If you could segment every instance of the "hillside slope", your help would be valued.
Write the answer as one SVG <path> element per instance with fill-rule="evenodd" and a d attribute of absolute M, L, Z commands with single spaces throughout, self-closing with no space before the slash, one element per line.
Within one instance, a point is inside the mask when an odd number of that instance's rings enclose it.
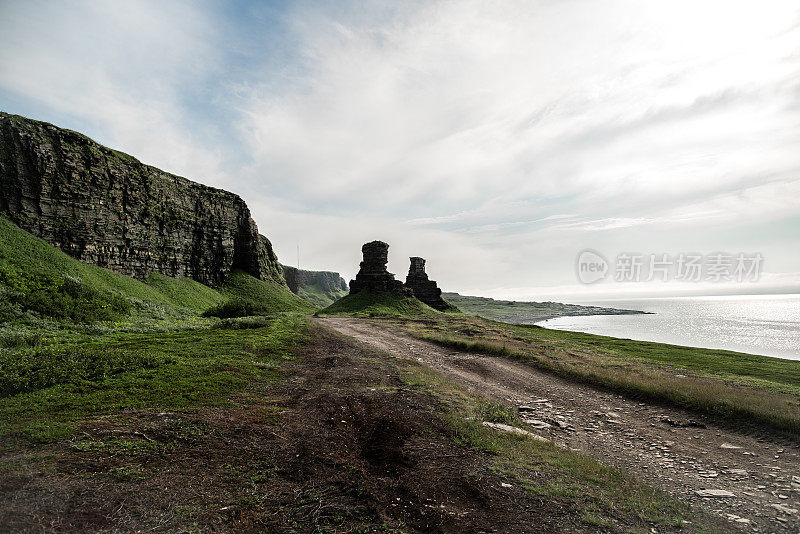
<path fill-rule="evenodd" d="M 312 271 L 299 269 L 285 265 L 281 265 L 282 271 L 287 284 L 291 291 L 306 300 L 321 308 L 328 306 L 337 300 L 348 294 L 348 287 L 346 282 L 337 272 L 325 271 Z"/>
<path fill-rule="evenodd" d="M 60 319 L 77 322 L 196 316 L 213 307 L 238 299 L 254 303 L 259 313 L 272 313 L 282 311 L 311 311 L 311 306 L 289 291 L 287 287 L 272 280 L 260 280 L 240 271 L 234 272 L 219 288 L 211 288 L 187 277 L 175 278 L 153 273 L 142 281 L 73 259 L 58 249 L 22 230 L 6 219 L 0 218 L 0 322 L 24 322 L 44 318 Z"/>
<path fill-rule="evenodd" d="M 374 293 L 367 291 L 360 291 L 353 294 L 348 294 L 327 307 L 317 312 L 316 316 L 385 317 L 427 317 L 445 314 L 430 307 L 413 297 L 402 297 L 390 292 Z"/>

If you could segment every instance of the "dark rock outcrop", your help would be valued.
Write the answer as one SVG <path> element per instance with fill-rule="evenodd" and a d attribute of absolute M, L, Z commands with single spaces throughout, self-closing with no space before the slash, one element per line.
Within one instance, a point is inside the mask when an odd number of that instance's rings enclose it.
<path fill-rule="evenodd" d="M 211 286 L 221 284 L 233 269 L 240 269 L 258 278 L 284 283 L 280 266 L 268 240 L 260 234 L 245 202 L 233 193 L 199 184 L 144 164 L 129 155 L 107 148 L 78 133 L 33 120 L 0 112 L 0 212 L 21 228 L 59 248 L 74 258 L 138 278 L 157 272 L 173 277 L 186 276 Z"/>
<path fill-rule="evenodd" d="M 420 257 L 411 257 L 409 271 L 405 283 L 406 287 L 410 288 L 417 299 L 430 306 L 438 310 L 442 311 L 452 308 L 441 296 L 442 292 L 435 281 L 429 280 L 428 276 L 425 271 L 425 260 Z"/>
<path fill-rule="evenodd" d="M 386 268 L 388 261 L 388 244 L 380 241 L 374 241 L 362 245 L 363 260 L 360 264 L 360 269 L 355 279 L 350 281 L 350 294 L 366 291 L 373 293 L 392 292 L 405 296 L 409 293 L 403 286 L 402 282 L 395 279 L 394 274 L 388 272 Z"/>
<path fill-rule="evenodd" d="M 411 263 L 405 284 L 395 279 L 394 275 L 386 270 L 389 244 L 379 241 L 373 241 L 362 246 L 363 260 L 360 265 L 360 270 L 355 279 L 350 281 L 350 293 L 354 294 L 360 291 L 368 291 L 372 293 L 392 292 L 402 296 L 415 297 L 422 302 L 440 311 L 456 309 L 441 297 L 442 291 L 438 287 L 436 282 L 429 279 L 425 271 L 425 260 L 420 257 L 410 257 Z"/>

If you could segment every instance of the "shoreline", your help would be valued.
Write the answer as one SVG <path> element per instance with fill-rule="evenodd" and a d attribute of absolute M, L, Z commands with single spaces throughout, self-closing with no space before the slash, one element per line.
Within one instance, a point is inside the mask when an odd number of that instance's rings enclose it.
<path fill-rule="evenodd" d="M 690 348 L 726 351 L 741 354 L 767 357 L 785 361 L 800 361 L 800 352 L 793 353 L 767 347 L 751 346 L 740 346 L 725 344 L 702 343 L 702 341 L 689 339 L 685 340 L 672 338 L 668 336 L 653 336 L 637 335 L 638 331 L 627 332 L 624 336 L 615 332 L 597 331 L 595 329 L 579 330 L 572 328 L 562 328 L 543 325 L 547 320 L 571 317 L 585 317 L 609 315 L 630 315 L 628 314 L 588 314 L 586 315 L 559 315 L 543 318 L 532 323 L 507 323 L 511 324 L 520 324 L 533 325 L 553 331 L 566 332 L 599 336 L 610 338 L 662 344 Z M 647 315 L 658 315 L 653 312 L 648 312 Z"/>
<path fill-rule="evenodd" d="M 557 313 L 545 315 L 525 317 L 525 316 L 534 314 L 520 314 L 505 316 L 493 319 L 509 324 L 534 325 L 552 319 L 566 317 L 612 316 L 629 315 L 653 315 L 656 313 L 634 310 L 630 310 L 609 308 L 593 313 L 567 313 L 561 314 Z M 521 321 L 517 321 L 508 320 L 514 317 L 524 317 Z"/>

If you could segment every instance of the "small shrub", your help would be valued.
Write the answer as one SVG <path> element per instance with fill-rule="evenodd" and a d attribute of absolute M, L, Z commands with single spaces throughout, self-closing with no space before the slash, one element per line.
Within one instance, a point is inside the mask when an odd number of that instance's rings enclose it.
<path fill-rule="evenodd" d="M 114 320 L 131 312 L 129 300 L 108 292 L 102 292 L 87 286 L 79 280 L 69 277 L 60 282 L 43 276 L 29 278 L 26 284 L 16 291 L 9 291 L 6 295 L 9 304 L 0 307 L 0 316 L 13 316 L 16 312 L 9 305 L 16 305 L 20 311 L 30 311 L 42 316 L 65 319 L 80 323 Z"/>
<path fill-rule="evenodd" d="M 513 425 L 519 422 L 519 418 L 517 414 L 516 409 L 512 407 L 499 402 L 487 401 L 482 403 L 480 407 L 481 417 L 483 421 Z"/>
<path fill-rule="evenodd" d="M 273 319 L 267 316 L 246 316 L 248 317 L 230 318 L 223 319 L 218 326 L 224 329 L 248 329 L 259 328 L 273 324 Z"/>
<path fill-rule="evenodd" d="M 250 316 L 259 315 L 259 307 L 255 302 L 240 298 L 235 298 L 206 310 L 202 315 L 206 317 L 216 317 L 225 319 L 230 318 L 246 317 Z"/>

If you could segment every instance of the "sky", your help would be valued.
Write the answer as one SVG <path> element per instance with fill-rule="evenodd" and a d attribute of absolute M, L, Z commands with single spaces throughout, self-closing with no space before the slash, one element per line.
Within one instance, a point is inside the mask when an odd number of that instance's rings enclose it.
<path fill-rule="evenodd" d="M 425 256 L 429 275 L 445 290 L 504 298 L 569 300 L 651 294 L 800 291 L 800 6 L 794 1 L 541 0 L 360 2 L 24 1 L 0 0 L 0 109 L 76 130 L 159 168 L 241 195 L 284 264 L 303 268 L 338 271 L 348 280 L 358 270 L 361 244 L 378 238 L 391 244 L 389 270 L 404 278 L 410 256 Z M 617 281 L 621 257 L 660 258 L 666 254 L 671 262 L 681 254 L 761 257 L 757 281 L 668 279 Z M 588 248 L 607 261 L 609 276 L 595 284 L 582 284 L 575 261 Z"/>

